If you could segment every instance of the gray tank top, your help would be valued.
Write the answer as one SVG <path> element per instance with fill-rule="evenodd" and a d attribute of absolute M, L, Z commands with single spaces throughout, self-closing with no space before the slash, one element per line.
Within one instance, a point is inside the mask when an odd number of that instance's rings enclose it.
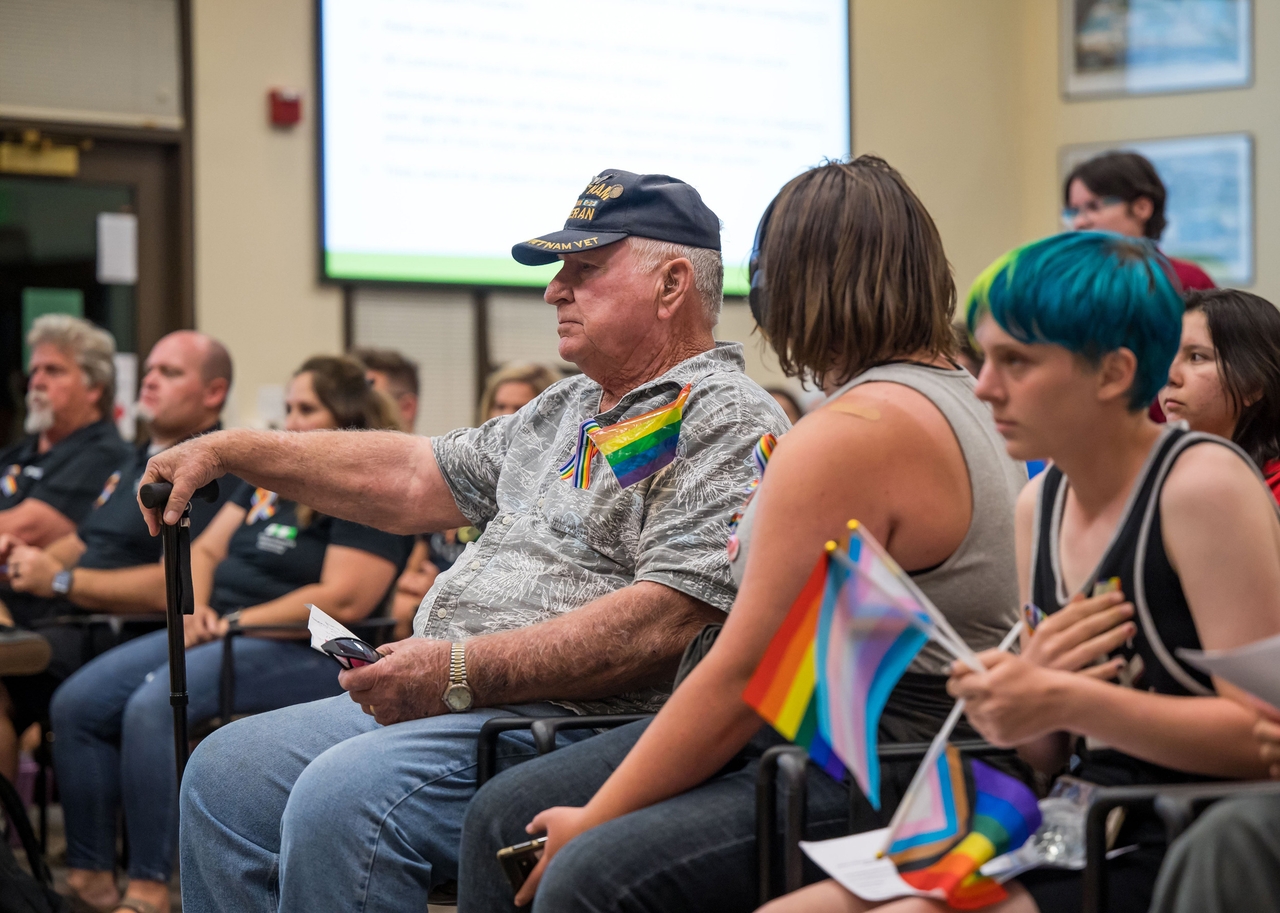
<path fill-rule="evenodd" d="M 966 463 L 971 487 L 973 508 L 970 526 L 958 549 L 940 565 L 911 575 L 914 581 L 947 618 L 964 641 L 976 652 L 995 647 L 1019 618 L 1013 505 L 1027 478 L 1025 466 L 1009 458 L 988 407 L 974 396 L 974 379 L 963 369 L 950 370 L 909 363 L 899 363 L 870 368 L 842 387 L 824 401 L 825 406 L 858 385 L 874 382 L 892 382 L 911 388 L 929 399 L 948 421 L 958 441 Z M 730 548 L 732 573 L 739 586 L 749 547 L 754 509 L 754 499 L 743 512 Z M 948 653 L 931 640 L 908 671 L 938 675 L 952 659 Z"/>

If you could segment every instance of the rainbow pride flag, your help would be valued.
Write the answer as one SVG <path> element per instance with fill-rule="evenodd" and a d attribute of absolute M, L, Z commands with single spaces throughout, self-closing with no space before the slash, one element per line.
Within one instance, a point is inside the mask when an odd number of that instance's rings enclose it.
<path fill-rule="evenodd" d="M 750 705 L 784 737 L 805 749 L 816 764 L 836 780 L 843 779 L 846 769 L 819 730 L 815 697 L 817 674 L 815 659 L 816 632 L 826 586 L 830 559 L 824 551 L 767 649 L 765 655 L 744 692 L 744 701 Z"/>
<path fill-rule="evenodd" d="M 590 482 L 590 464 L 596 452 L 602 453 L 614 474 L 621 488 L 627 488 L 654 474 L 674 461 L 683 417 L 683 409 L 691 391 L 691 384 L 687 384 L 671 404 L 603 428 L 593 419 L 585 420 L 580 427 L 578 445 L 575 452 L 559 471 L 560 477 L 573 483 L 575 487 L 586 489 Z"/>
<path fill-rule="evenodd" d="M 1041 815 L 1034 793 L 1020 781 L 991 767 L 978 759 L 968 761 L 973 785 L 973 812 L 965 835 L 955 846 L 935 861 L 910 871 L 902 871 L 903 863 L 899 865 L 901 878 L 914 888 L 924 891 L 943 891 L 947 904 L 958 909 L 976 909 L 1003 900 L 1008 895 L 999 883 L 979 873 L 981 866 L 996 857 L 1019 848 L 1040 827 Z M 895 848 L 902 838 L 895 840 Z"/>
<path fill-rule="evenodd" d="M 885 565 L 879 549 L 866 547 L 871 537 L 855 522 L 843 543 L 830 542 L 818 561 L 744 691 L 744 700 L 785 737 L 806 749 L 815 763 L 836 779 L 849 770 L 874 806 L 879 808 L 878 722 L 890 692 L 928 637 L 929 617 L 898 594 L 890 594 L 878 581 L 902 572 Z"/>
<path fill-rule="evenodd" d="M 669 405 L 590 433 L 592 442 L 609 464 L 621 488 L 626 488 L 650 476 L 674 461 L 683 415 L 683 409 L 691 391 L 690 383 L 684 387 L 675 400 Z"/>

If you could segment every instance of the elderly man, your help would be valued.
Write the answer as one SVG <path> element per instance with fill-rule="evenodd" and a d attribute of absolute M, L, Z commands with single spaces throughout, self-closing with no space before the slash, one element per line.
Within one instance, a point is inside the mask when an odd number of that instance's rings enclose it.
<path fill-rule="evenodd" d="M 215 429 L 231 382 L 232 362 L 223 344 L 203 334 L 181 330 L 159 340 L 146 359 L 137 412 L 147 422 L 151 439 L 126 456 L 98 489 L 96 505 L 78 529 L 39 549 L 10 534 L 0 535 L 0 561 L 7 561 L 11 592 L 0 592 L 0 616 L 38 633 L 49 646 L 22 651 L 28 656 L 48 658 L 25 668 L 13 662 L 1 670 L 0 696 L 9 692 L 9 715 L 0 715 L 0 771 L 10 770 L 17 756 L 2 747 L 13 741 L 9 726 L 18 732 L 46 716 L 52 692 L 85 661 L 118 640 L 108 628 L 54 624 L 55 617 L 87 610 L 109 613 L 163 612 L 165 601 L 160 542 L 150 536 L 133 496 L 148 457 L 188 437 Z M 222 505 L 197 502 L 192 511 L 192 536 L 197 535 Z M 125 634 L 136 633 L 135 626 L 125 625 Z M 0 656 L 7 650 L 0 642 Z"/>
<path fill-rule="evenodd" d="M 638 710 L 658 707 L 687 640 L 729 608 L 735 593 L 725 553 L 727 524 L 753 474 L 751 452 L 761 434 L 783 432 L 786 420 L 766 392 L 744 376 L 741 346 L 713 341 L 722 285 L 718 220 L 691 186 L 665 176 L 608 171 L 592 179 L 561 231 L 514 246 L 521 263 L 564 262 L 544 296 L 557 309 L 560 356 L 584 372 L 553 386 L 514 415 L 431 439 L 384 433 L 313 432 L 307 435 L 238 431 L 209 435 L 152 459 L 146 479 L 170 479 L 176 488 L 164 516 L 172 522 L 194 488 L 228 470 L 327 513 L 406 533 L 474 525 L 485 531 L 429 590 L 415 620 L 415 637 L 384 647 L 381 661 L 340 674 L 348 696 L 241 720 L 216 732 L 195 751 L 183 781 L 181 838 L 184 910 L 422 910 L 430 887 L 455 877 L 462 816 L 475 788 L 475 736 L 485 719 L 514 713 L 535 717 L 575 710 Z M 503 743 L 504 757 L 533 754 L 527 737 Z M 631 451 L 617 449 L 618 432 L 634 432 Z"/>
<path fill-rule="evenodd" d="M 117 468 L 126 450 L 111 419 L 115 393 L 114 341 L 107 332 L 82 319 L 64 315 L 46 315 L 35 319 L 27 340 L 31 349 L 25 430 L 29 435 L 0 453 L 0 534 L 11 534 L 31 545 L 43 547 L 74 531 L 77 524 L 87 516 L 110 473 Z"/>

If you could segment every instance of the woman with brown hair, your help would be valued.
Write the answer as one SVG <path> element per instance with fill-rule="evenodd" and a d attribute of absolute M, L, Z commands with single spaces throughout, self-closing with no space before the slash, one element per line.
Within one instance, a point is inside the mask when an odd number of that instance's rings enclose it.
<path fill-rule="evenodd" d="M 743 691 L 828 540 L 838 538 L 855 517 L 889 550 L 974 650 L 994 647 L 1018 618 L 1012 506 L 1026 474 L 1007 457 L 988 410 L 974 396 L 974 379 L 952 361 L 955 288 L 938 233 L 926 210 L 899 174 L 880 158 L 865 156 L 808 170 L 785 186 L 764 214 L 752 263 L 752 311 L 785 373 L 819 383 L 831 395 L 778 441 L 763 479 L 741 518 L 729 555 L 741 588 L 720 636 L 653 721 L 620 728 L 501 774 L 477 793 L 464 824 L 460 900 L 462 913 L 510 908 L 511 896 L 494 864 L 495 850 L 544 831 L 548 839 L 544 856 L 515 900 L 555 913 L 618 908 L 633 909 L 747 911 L 756 907 L 755 779 L 762 750 L 781 741 L 742 699 Z M 939 729 L 953 702 L 945 693 L 947 657 L 931 644 L 916 659 L 890 698 L 880 725 L 883 741 L 926 741 Z M 848 823 L 849 787 L 817 772 L 809 777 L 809 837 L 836 836 Z M 882 769 L 883 811 L 890 814 L 914 771 L 912 764 Z M 881 824 L 868 815 L 864 828 Z"/>
<path fill-rule="evenodd" d="M 55 759 L 66 824 L 70 888 L 83 900 L 101 909 L 159 913 L 167 910 L 177 819 L 173 735 L 169 710 L 166 632 L 158 631 L 113 648 L 77 671 L 54 693 L 51 714 L 58 741 Z M 198 725 L 217 715 L 224 636 L 233 623 L 248 627 L 303 622 L 309 617 L 305 603 L 313 603 L 348 625 L 377 610 L 407 556 L 412 540 L 316 513 L 311 509 L 229 477 L 223 483 L 239 486 L 192 545 L 192 576 L 197 610 L 186 618 L 186 668 L 192 724 Z M 363 365 L 348 357 L 319 356 L 307 360 L 291 379 L 286 398 L 286 430 L 293 432 L 340 428 L 396 429 L 399 421 L 391 401 L 368 386 Z M 243 636 L 235 639 L 236 714 L 254 713 L 340 694 L 337 664 L 302 641 Z M 117 816 L 122 811 L 127 827 L 129 881 L 122 898 L 115 882 Z"/>

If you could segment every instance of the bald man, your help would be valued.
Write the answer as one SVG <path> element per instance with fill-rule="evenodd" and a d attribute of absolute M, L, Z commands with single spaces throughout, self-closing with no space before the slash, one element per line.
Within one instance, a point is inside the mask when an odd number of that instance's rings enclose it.
<path fill-rule="evenodd" d="M 146 361 L 137 407 L 138 416 L 147 423 L 151 440 L 138 446 L 108 479 L 92 511 L 76 530 L 39 549 L 10 534 L 0 535 L 0 563 L 7 560 L 10 591 L 0 590 L 0 621 L 42 635 L 48 647 L 21 630 L 0 639 L 0 707 L 8 706 L 0 715 L 0 773 L 10 774 L 16 762 L 15 734 L 45 717 L 53 689 L 87 659 L 117 642 L 109 629 L 55 624 L 54 618 L 86 611 L 115 614 L 164 612 L 165 598 L 160 539 L 151 537 L 133 496 L 149 456 L 193 436 L 217 429 L 232 377 L 232 362 L 224 346 L 205 334 L 180 330 L 157 341 Z M 218 503 L 192 505 L 192 537 L 197 535 L 222 505 Z"/>

